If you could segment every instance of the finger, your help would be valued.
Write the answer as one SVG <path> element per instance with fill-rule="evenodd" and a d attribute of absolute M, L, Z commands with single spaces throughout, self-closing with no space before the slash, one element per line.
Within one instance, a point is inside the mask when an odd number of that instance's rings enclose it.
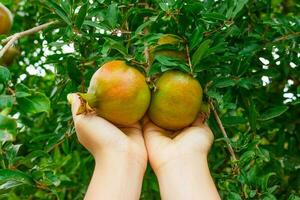
<path fill-rule="evenodd" d="M 194 121 L 191 126 L 195 126 L 200 127 L 204 125 L 205 118 L 206 117 L 200 114 Z"/>

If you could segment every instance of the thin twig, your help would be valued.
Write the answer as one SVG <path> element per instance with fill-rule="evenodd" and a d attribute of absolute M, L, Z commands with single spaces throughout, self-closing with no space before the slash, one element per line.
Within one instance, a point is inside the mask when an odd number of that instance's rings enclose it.
<path fill-rule="evenodd" d="M 233 23 L 234 25 L 234 21 L 224 21 L 224 23 L 222 25 L 211 31 L 208 31 L 204 32 L 204 36 L 207 37 L 216 32 L 220 31 L 224 26 L 228 26 L 228 27 L 232 25 Z"/>
<path fill-rule="evenodd" d="M 290 39 L 291 36 L 296 36 L 297 38 L 300 34 L 300 32 L 294 32 L 296 33 L 292 33 L 284 35 L 275 39 L 274 42 L 278 42 L 283 40 Z"/>
<path fill-rule="evenodd" d="M 150 69 L 151 66 L 149 66 L 153 63 L 150 63 L 149 57 L 150 59 L 150 49 L 148 45 L 148 43 L 144 43 L 145 48 L 144 53 L 147 66 L 146 68 L 146 72 L 148 73 Z M 149 33 L 149 31 L 147 27 L 146 27 L 143 32 L 145 34 L 143 35 L 148 35 Z M 144 4 L 145 8 L 149 8 L 149 6 L 148 2 L 145 2 Z M 144 20 L 146 21 L 150 18 L 148 17 L 144 17 Z"/>
<path fill-rule="evenodd" d="M 237 158 L 233 149 L 229 141 L 229 139 L 224 127 L 216 110 L 211 100 L 210 102 L 209 100 L 210 106 L 213 112 L 218 125 L 223 135 L 226 140 L 228 150 L 231 155 L 233 159 L 233 161 L 237 161 Z"/>
<path fill-rule="evenodd" d="M 188 60 L 188 64 L 191 72 L 192 75 L 193 73 L 193 69 L 190 56 L 189 47 L 187 43 L 186 46 L 186 52 Z"/>
<path fill-rule="evenodd" d="M 1 49 L 0 54 L 0 59 L 4 54 L 14 43 L 14 42 L 23 37 L 29 35 L 33 34 L 42 30 L 57 22 L 49 22 L 38 26 L 22 32 L 13 34 L 13 35 L 1 41 L 1 44 L 7 44 Z"/>
<path fill-rule="evenodd" d="M 16 34 L 13 35 L 13 36 L 3 48 L 1 49 L 0 54 L 0 58 L 2 58 L 2 57 L 7 50 L 13 45 L 16 40 L 18 40 L 18 37 L 20 37 Z"/>

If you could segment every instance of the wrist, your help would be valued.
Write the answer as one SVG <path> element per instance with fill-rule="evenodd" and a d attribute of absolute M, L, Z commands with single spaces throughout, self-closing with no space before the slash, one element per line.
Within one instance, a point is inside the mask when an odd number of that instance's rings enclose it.
<path fill-rule="evenodd" d="M 147 159 L 146 157 L 145 159 L 143 155 L 137 155 L 129 153 L 123 152 L 114 152 L 108 151 L 110 152 L 102 152 L 96 155 L 94 155 L 96 166 L 103 169 L 104 170 L 108 170 L 114 168 L 114 170 L 118 169 L 118 171 L 122 171 L 127 172 L 131 171 L 140 172 L 144 173 L 146 169 L 147 163 Z"/>
<path fill-rule="evenodd" d="M 207 160 L 207 155 L 205 154 L 186 154 L 188 155 L 177 156 L 179 157 L 172 158 L 162 163 L 156 168 L 153 169 L 157 176 L 158 177 L 168 174 L 177 173 L 181 174 L 183 172 L 189 172 L 194 173 L 190 171 L 193 170 L 197 170 L 199 167 L 208 165 Z"/>
<path fill-rule="evenodd" d="M 172 160 L 161 167 L 160 169 L 155 172 L 157 176 L 161 193 L 162 199 L 171 199 L 175 200 L 180 199 L 188 199 L 192 200 L 201 199 L 218 199 L 218 193 L 215 187 L 212 179 L 210 175 L 209 169 L 206 156 L 201 156 L 201 155 L 197 157 L 193 156 L 185 156 L 178 159 Z"/>
<path fill-rule="evenodd" d="M 107 154 L 95 156 L 95 161 L 96 163 L 93 176 L 85 200 L 96 199 L 101 193 L 101 199 L 112 199 L 110 200 L 118 199 L 122 199 L 126 200 L 133 199 L 139 199 L 140 194 L 142 185 L 143 178 L 145 171 L 144 167 L 141 165 L 140 161 L 138 161 L 122 154 L 111 153 Z"/>

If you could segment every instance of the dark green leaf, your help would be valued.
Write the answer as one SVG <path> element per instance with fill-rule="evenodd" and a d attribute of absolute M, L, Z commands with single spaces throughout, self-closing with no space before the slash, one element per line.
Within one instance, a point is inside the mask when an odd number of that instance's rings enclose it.
<path fill-rule="evenodd" d="M 103 25 L 105 24 L 101 24 L 98 22 L 94 22 L 89 20 L 85 20 L 83 23 L 83 25 L 90 26 L 98 29 L 109 30 L 108 26 Z"/>
<path fill-rule="evenodd" d="M 209 47 L 211 43 L 211 40 L 207 39 L 208 40 L 203 41 L 195 52 L 192 57 L 192 64 L 193 66 L 198 65 L 203 55 L 205 54 Z"/>
<path fill-rule="evenodd" d="M 42 93 L 36 92 L 29 96 L 18 98 L 17 97 L 17 102 L 20 110 L 24 113 L 28 113 L 33 114 L 42 112 L 46 112 L 49 113 L 50 109 L 50 101 L 46 95 Z"/>
<path fill-rule="evenodd" d="M 106 41 L 104 45 L 104 47 L 107 47 L 107 50 L 103 51 L 102 49 L 102 53 L 104 54 L 108 53 L 106 51 L 110 49 L 114 49 L 116 50 L 124 56 L 128 56 L 128 52 L 126 48 L 124 47 L 122 43 L 117 41 L 110 38 L 107 38 L 106 36 L 105 41 Z"/>
<path fill-rule="evenodd" d="M 71 23 L 70 19 L 69 19 L 67 14 L 57 3 L 52 0 L 46 0 L 46 4 L 51 8 L 54 9 L 55 13 L 66 23 L 69 25 L 71 25 Z"/>
<path fill-rule="evenodd" d="M 222 117 L 221 119 L 224 125 L 227 126 L 234 126 L 240 124 L 244 124 L 248 121 L 243 117 L 239 116 L 230 116 L 228 117 Z"/>
<path fill-rule="evenodd" d="M 109 24 L 111 28 L 115 28 L 117 24 L 118 16 L 118 9 L 117 4 L 113 3 L 114 4 L 110 4 L 107 11 L 107 18 L 108 24 Z"/>
<path fill-rule="evenodd" d="M 8 107 L 12 107 L 13 105 L 14 100 L 13 96 L 7 95 L 0 95 L 0 110 L 1 110 Z"/>
<path fill-rule="evenodd" d="M 220 88 L 228 87 L 233 86 L 236 84 L 236 81 L 230 78 L 219 78 L 215 80 L 214 79 L 213 83 L 215 87 Z"/>
<path fill-rule="evenodd" d="M 31 177 L 24 173 L 20 171 L 16 170 L 0 169 L 0 183 L 2 183 L 0 187 L 0 189 L 8 189 L 13 187 L 18 186 L 22 184 L 34 185 L 34 183 Z"/>
<path fill-rule="evenodd" d="M 88 8 L 88 4 L 87 3 L 82 6 L 81 7 L 77 16 L 76 21 L 76 26 L 80 29 L 85 19 L 87 12 Z"/>
<path fill-rule="evenodd" d="M 273 118 L 277 117 L 281 115 L 287 111 L 288 110 L 288 106 L 276 106 L 272 108 L 271 108 L 268 110 L 264 112 L 260 115 L 259 120 L 263 120 L 263 121 L 272 119 Z"/>
<path fill-rule="evenodd" d="M 248 113 L 249 111 L 249 122 L 251 127 L 253 131 L 255 131 L 257 126 L 257 118 L 258 114 L 256 110 L 255 105 L 253 101 L 250 101 L 250 107 L 247 109 L 249 109 Z"/>
<path fill-rule="evenodd" d="M 191 71 L 190 70 L 188 66 L 181 62 L 181 60 L 174 58 L 169 57 L 160 55 L 156 55 L 158 56 L 155 56 L 155 60 L 156 60 L 163 65 L 162 67 L 162 71 L 165 71 L 169 69 L 180 69 L 187 73 Z"/>
<path fill-rule="evenodd" d="M 222 15 L 224 14 L 218 13 L 204 13 L 206 14 L 202 14 L 203 18 L 210 20 L 219 20 L 223 21 L 226 20 L 226 16 Z"/>
<path fill-rule="evenodd" d="M 11 78 L 10 73 L 10 72 L 6 67 L 0 66 L 0 83 L 6 83 L 9 79 L 10 81 L 10 76 Z"/>
<path fill-rule="evenodd" d="M 202 26 L 198 26 L 193 32 L 191 37 L 189 47 L 190 45 L 190 50 L 192 50 L 197 46 L 199 45 L 203 38 L 203 34 L 204 30 Z"/>

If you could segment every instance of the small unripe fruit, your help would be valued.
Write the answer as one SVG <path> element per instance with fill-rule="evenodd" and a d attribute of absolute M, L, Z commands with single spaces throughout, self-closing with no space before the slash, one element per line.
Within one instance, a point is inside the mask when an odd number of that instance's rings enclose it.
<path fill-rule="evenodd" d="M 3 34 L 7 34 L 10 30 L 13 22 L 13 18 L 11 13 L 4 5 L 0 3 L 0 35 Z"/>
<path fill-rule="evenodd" d="M 152 95 L 151 103 L 148 114 L 149 114 L 149 117 L 154 123 L 162 128 L 170 130 L 178 130 L 183 128 L 191 124 L 196 118 L 200 109 L 201 104 L 202 100 L 202 89 L 200 83 L 195 79 L 191 76 L 182 72 L 178 71 L 168 71 L 163 74 L 156 82 L 156 89 Z"/>
<path fill-rule="evenodd" d="M 9 48 L 0 59 L 0 64 L 5 66 L 9 66 L 13 63 L 15 59 L 20 53 L 20 52 L 17 48 L 12 46 L 12 47 Z"/>
<path fill-rule="evenodd" d="M 157 42 L 158 46 L 159 45 L 169 44 L 176 45 L 182 42 L 182 39 L 178 36 L 171 34 L 166 34 L 162 36 L 162 38 L 161 36 Z"/>
<path fill-rule="evenodd" d="M 149 52 L 149 63 L 152 64 L 156 55 L 166 56 L 180 59 L 184 60 L 188 59 L 186 57 L 186 53 L 185 51 L 181 51 L 170 49 L 159 49 L 158 47 L 162 45 L 172 45 L 177 46 L 181 43 L 183 42 L 181 38 L 175 35 L 170 34 L 166 34 L 162 36 L 161 36 L 157 42 L 157 45 L 155 46 L 150 47 Z"/>
<path fill-rule="evenodd" d="M 125 61 L 118 60 L 114 61 L 108 62 L 95 72 L 91 79 L 87 94 L 81 94 L 82 98 L 86 100 L 90 107 L 94 108 L 98 116 L 100 116 L 116 124 L 123 125 L 130 125 L 135 123 L 143 117 L 149 106 L 151 97 L 150 90 L 146 82 L 146 80 L 143 74 L 135 68 L 126 64 Z"/>

